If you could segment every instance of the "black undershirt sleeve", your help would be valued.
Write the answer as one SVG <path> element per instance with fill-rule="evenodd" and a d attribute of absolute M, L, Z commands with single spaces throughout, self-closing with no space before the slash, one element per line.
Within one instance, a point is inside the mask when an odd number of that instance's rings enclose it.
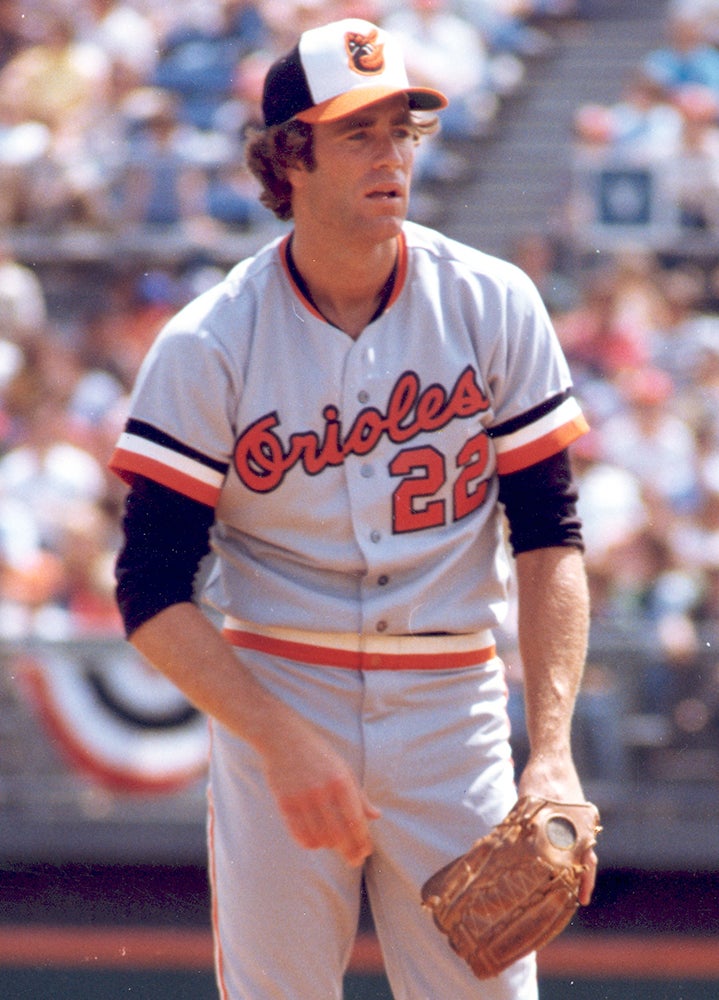
<path fill-rule="evenodd" d="M 124 541 L 116 563 L 116 598 L 128 637 L 142 624 L 167 607 L 193 599 L 195 578 L 202 560 L 210 550 L 209 534 L 214 518 L 214 509 L 138 475 L 126 498 L 123 521 Z"/>
<path fill-rule="evenodd" d="M 582 525 L 577 512 L 577 490 L 573 479 L 568 449 L 520 471 L 500 477 L 499 499 L 504 507 L 510 527 L 509 542 L 514 555 L 535 549 L 557 546 L 572 546 L 583 550 Z"/>

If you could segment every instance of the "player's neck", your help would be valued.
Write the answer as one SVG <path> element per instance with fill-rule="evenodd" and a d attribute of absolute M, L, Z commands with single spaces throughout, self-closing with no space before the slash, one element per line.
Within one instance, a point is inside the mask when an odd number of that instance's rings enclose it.
<path fill-rule="evenodd" d="M 348 253 L 328 254 L 326 249 L 321 253 L 316 253 L 294 233 L 291 243 L 291 256 L 305 289 L 314 305 L 329 322 L 355 339 L 382 309 L 391 291 L 398 253 L 396 238 L 375 246 L 366 254 Z"/>

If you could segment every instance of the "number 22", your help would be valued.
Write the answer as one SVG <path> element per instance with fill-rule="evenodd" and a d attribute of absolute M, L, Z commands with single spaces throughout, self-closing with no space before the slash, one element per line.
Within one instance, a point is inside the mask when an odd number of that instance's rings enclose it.
<path fill-rule="evenodd" d="M 389 470 L 392 475 L 404 477 L 393 493 L 393 532 L 398 533 L 422 530 L 446 524 L 446 501 L 435 497 L 447 480 L 445 456 L 430 445 L 403 450 L 390 463 Z M 481 478 L 486 472 L 489 454 L 489 442 L 485 433 L 481 432 L 466 442 L 456 457 L 456 467 L 460 470 L 453 486 L 453 501 L 452 520 L 457 521 L 467 516 L 479 507 L 486 497 L 487 481 Z"/>

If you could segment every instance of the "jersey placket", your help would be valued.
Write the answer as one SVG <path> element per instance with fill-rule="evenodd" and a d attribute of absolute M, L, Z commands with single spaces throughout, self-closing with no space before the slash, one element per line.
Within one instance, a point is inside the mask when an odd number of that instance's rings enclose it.
<path fill-rule="evenodd" d="M 391 511 L 392 482 L 387 466 L 388 442 L 382 433 L 373 446 L 361 447 L 346 456 L 344 467 L 348 491 L 350 518 L 355 537 L 365 559 L 366 572 L 360 583 L 362 631 L 379 634 L 393 634 L 402 628 L 397 613 L 392 606 L 392 576 L 388 567 L 394 564 Z M 366 422 L 368 427 L 387 413 L 388 380 L 378 364 L 377 351 L 368 330 L 352 347 L 347 358 L 342 389 L 342 410 L 345 417 L 344 435 L 353 427 Z"/>

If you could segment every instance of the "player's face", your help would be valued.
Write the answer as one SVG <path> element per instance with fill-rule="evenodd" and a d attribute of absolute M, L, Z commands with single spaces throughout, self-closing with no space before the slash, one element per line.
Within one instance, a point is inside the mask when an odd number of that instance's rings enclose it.
<path fill-rule="evenodd" d="M 316 168 L 310 172 L 305 172 L 295 185 L 295 218 L 298 223 L 309 214 L 315 225 L 320 221 L 328 234 L 342 229 L 348 238 L 366 236 L 380 240 L 395 236 L 407 214 L 415 143 L 414 132 L 405 97 L 401 95 L 378 103 L 337 121 L 314 126 L 314 149 Z"/>

